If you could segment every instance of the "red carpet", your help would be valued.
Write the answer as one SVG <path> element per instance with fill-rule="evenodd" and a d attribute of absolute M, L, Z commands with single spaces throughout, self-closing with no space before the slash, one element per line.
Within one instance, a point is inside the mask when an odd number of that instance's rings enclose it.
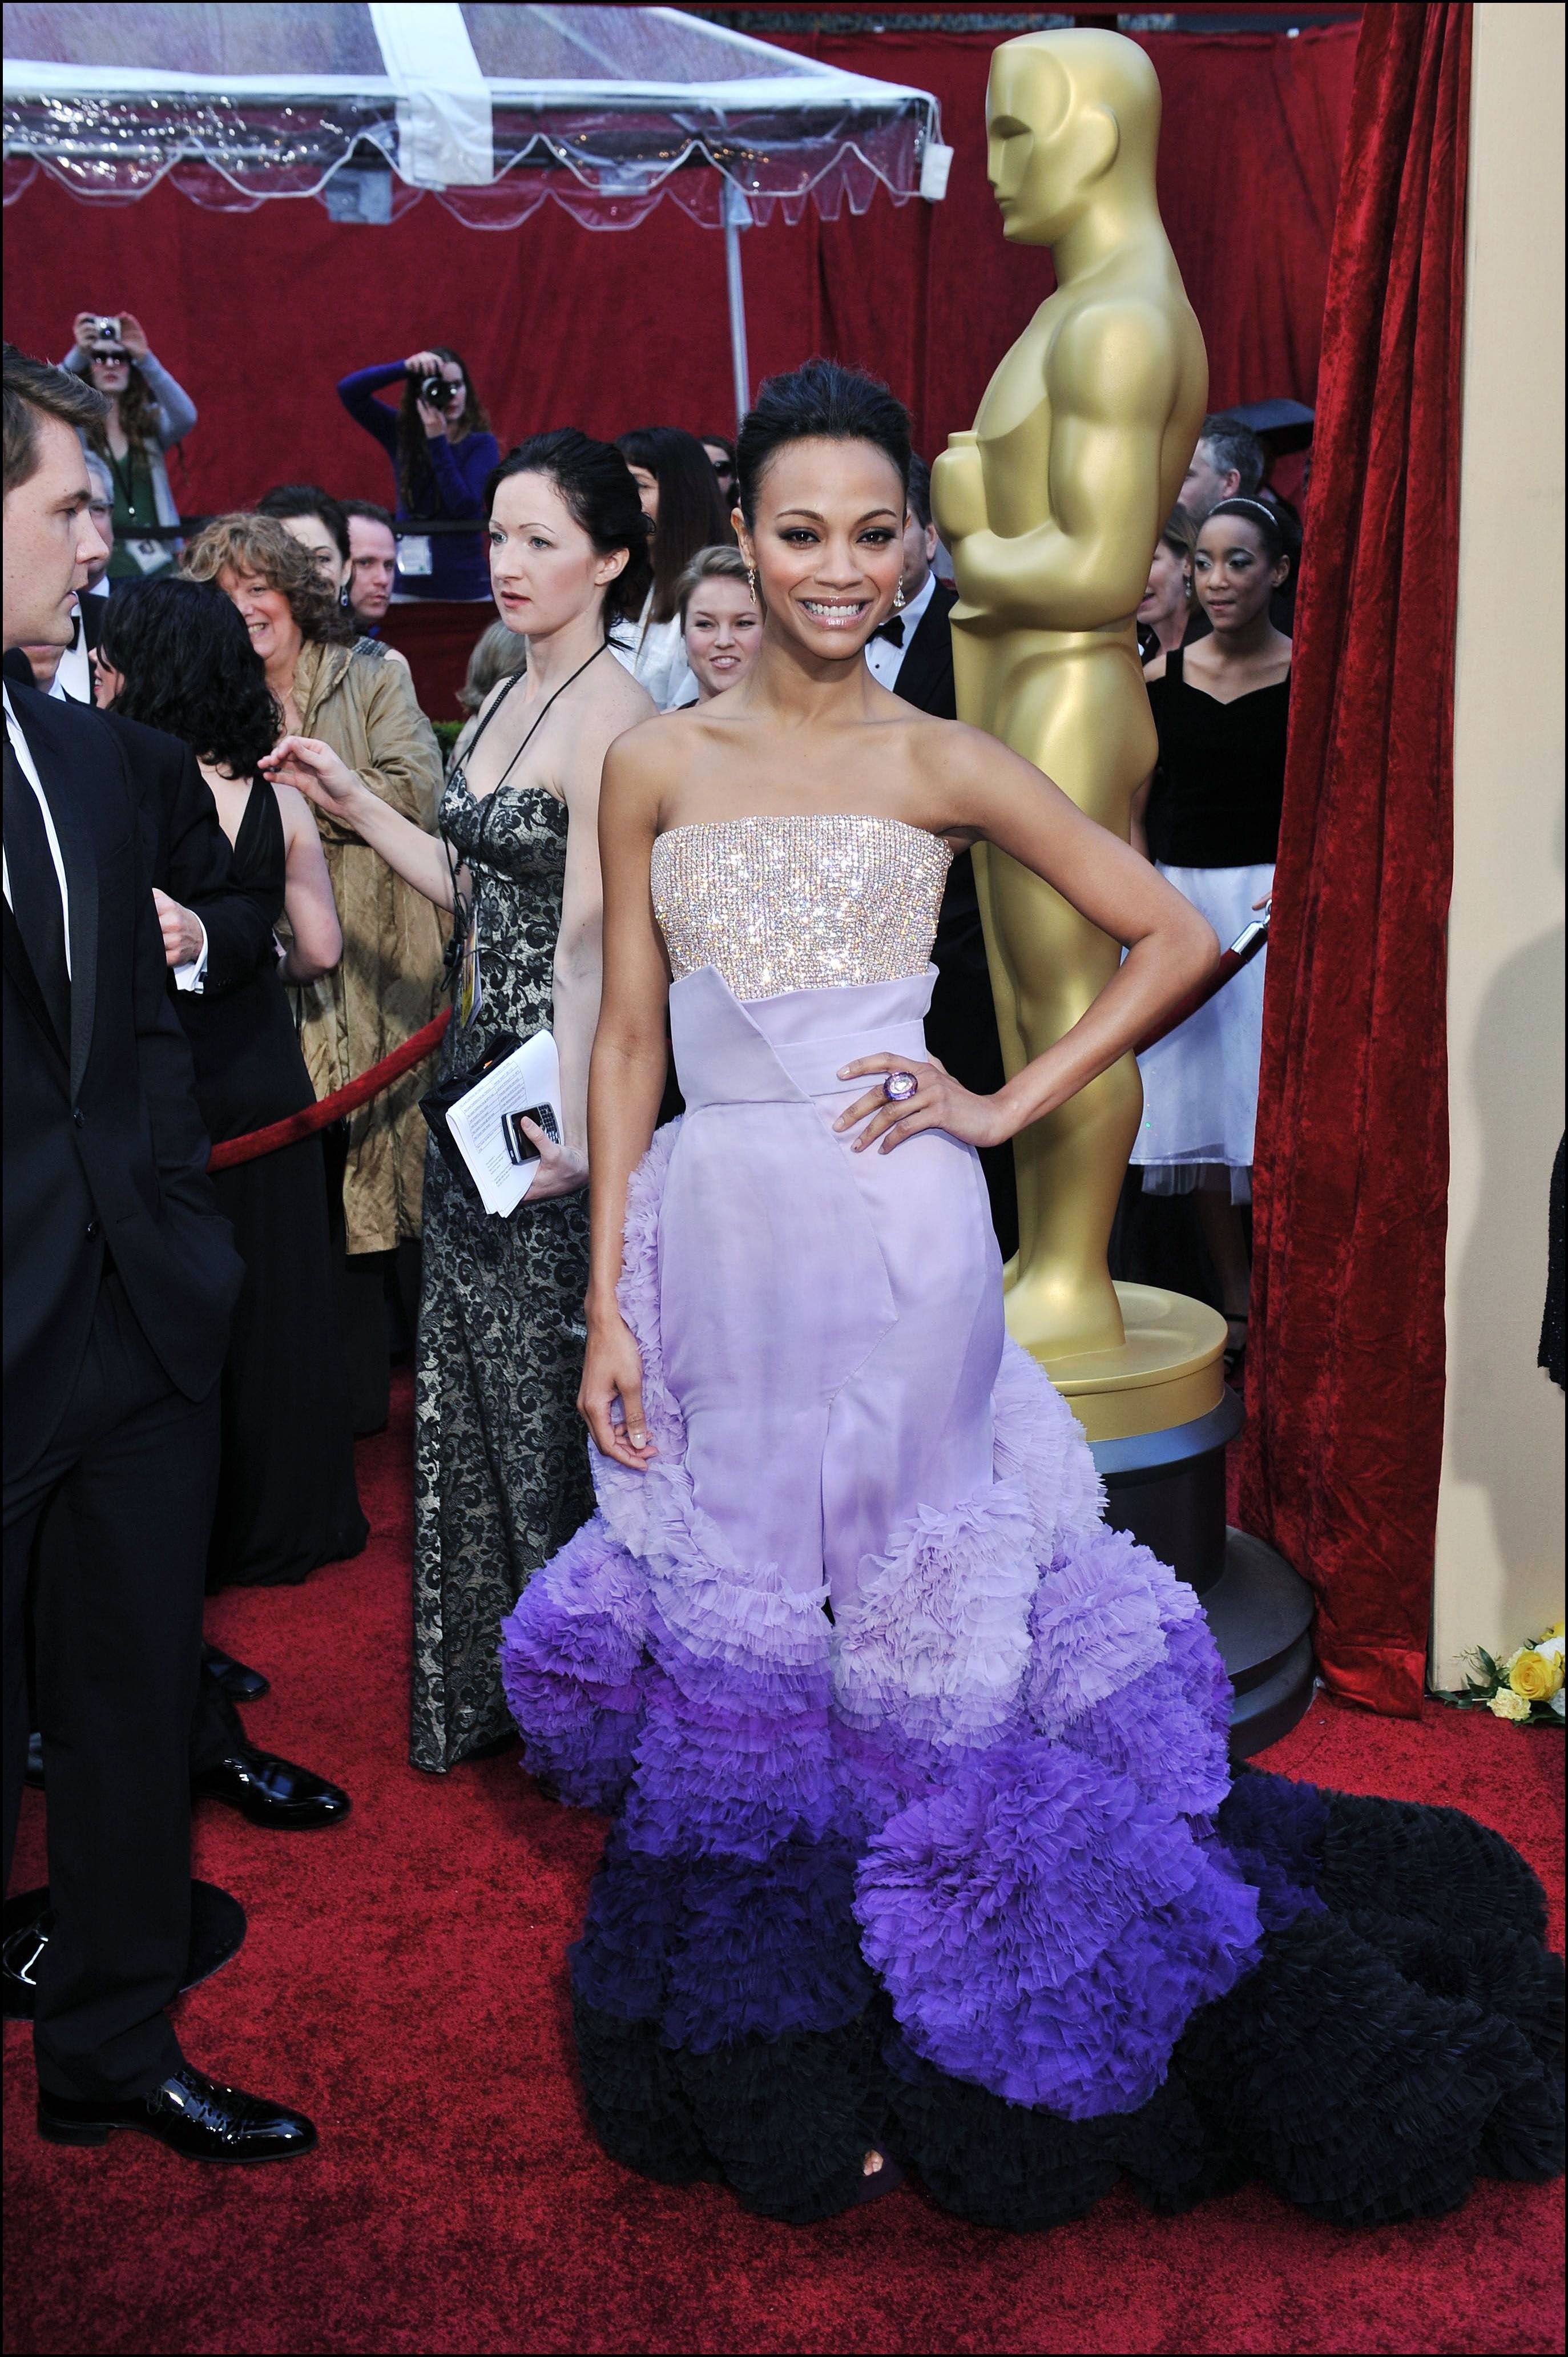
<path fill-rule="evenodd" d="M 362 1448 L 360 1485 L 377 1533 L 369 1554 L 293 1591 L 230 1593 L 211 1610 L 213 1635 L 275 1681 L 248 1721 L 256 1739 L 342 1779 L 357 1804 L 346 1827 L 317 1835 L 268 1835 L 210 1805 L 198 1823 L 197 1871 L 232 1889 L 250 1910 L 251 1933 L 238 1959 L 183 2004 L 180 2036 L 202 2066 L 302 2104 L 320 2125 L 322 2149 L 303 2163 L 250 2171 L 203 2170 L 135 2137 L 91 2154 L 41 2146 L 30 2126 L 34 2084 L 27 2029 L 5 2029 L 6 2348 L 21 2352 L 1551 2352 L 1562 2347 L 1562 2190 L 1482 2182 L 1466 2211 L 1441 2222 L 1358 2235 L 1308 2221 L 1251 2190 L 1174 2221 L 1155 2219 L 1127 2195 L 1047 2237 L 1011 2238 L 951 2222 L 908 2188 L 866 2211 L 803 2231 L 748 2219 L 717 2189 L 667 2190 L 626 2176 L 598 2157 L 579 2115 L 571 2062 L 563 1952 L 577 1928 L 602 1826 L 539 1799 L 509 1756 L 433 1781 L 406 1767 L 409 1400 L 403 1386 L 391 1433 Z M 1560 1738 L 1430 1706 L 1419 1726 L 1339 1710 L 1321 1699 L 1264 1764 L 1336 1785 L 1464 1806 L 1515 1840 L 1554 1890 L 1554 1943 L 1562 1943 Z M 43 1879 L 40 1799 L 27 1795 L 16 1888 Z"/>

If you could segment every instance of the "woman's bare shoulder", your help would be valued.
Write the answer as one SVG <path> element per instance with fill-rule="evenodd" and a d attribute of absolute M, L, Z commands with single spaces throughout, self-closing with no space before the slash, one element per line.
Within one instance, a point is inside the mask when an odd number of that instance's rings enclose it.
<path fill-rule="evenodd" d="M 614 722 L 618 733 L 647 720 L 660 717 L 659 707 L 641 683 L 612 655 L 609 661 L 596 664 L 594 708 Z"/>
<path fill-rule="evenodd" d="M 1165 650 L 1162 648 L 1144 665 L 1144 675 L 1146 683 L 1153 683 L 1164 679 L 1166 675 L 1167 658 Z"/>

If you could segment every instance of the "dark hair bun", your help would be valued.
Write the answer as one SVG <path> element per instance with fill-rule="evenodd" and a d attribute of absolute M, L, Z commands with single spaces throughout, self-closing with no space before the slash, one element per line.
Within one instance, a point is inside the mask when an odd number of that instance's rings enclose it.
<path fill-rule="evenodd" d="M 757 492 L 766 468 L 781 446 L 808 439 L 870 442 L 892 461 L 907 491 L 911 455 L 910 422 L 907 410 L 886 386 L 866 374 L 819 357 L 790 372 L 768 378 L 741 426 L 736 447 L 737 497 L 748 524 L 753 520 Z"/>
<path fill-rule="evenodd" d="M 489 479 L 484 491 L 487 512 L 493 507 L 498 487 L 507 479 L 524 472 L 543 474 L 554 484 L 576 522 L 585 532 L 600 555 L 626 548 L 629 561 L 604 591 L 604 619 L 607 634 L 613 622 L 639 615 L 652 578 L 649 544 L 650 530 L 636 483 L 621 451 L 575 428 L 561 428 L 531 436 L 513 448 Z"/>

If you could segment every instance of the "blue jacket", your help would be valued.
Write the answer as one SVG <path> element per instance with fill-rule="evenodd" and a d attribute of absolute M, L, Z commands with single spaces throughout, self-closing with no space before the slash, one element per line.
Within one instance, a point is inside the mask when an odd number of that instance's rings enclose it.
<path fill-rule="evenodd" d="M 478 431 L 454 441 L 438 436 L 424 444 L 435 488 L 418 505 L 409 505 L 397 485 L 397 519 L 402 522 L 482 516 L 484 484 L 499 459 L 499 443 L 492 434 Z M 432 570 L 429 575 L 396 576 L 393 593 L 437 599 L 489 600 L 491 593 L 486 537 L 482 527 L 471 534 L 444 533 L 431 535 Z M 338 394 L 351 416 L 383 445 L 396 471 L 399 430 L 396 414 L 374 396 L 380 389 L 406 380 L 403 362 L 367 366 L 338 382 Z"/>

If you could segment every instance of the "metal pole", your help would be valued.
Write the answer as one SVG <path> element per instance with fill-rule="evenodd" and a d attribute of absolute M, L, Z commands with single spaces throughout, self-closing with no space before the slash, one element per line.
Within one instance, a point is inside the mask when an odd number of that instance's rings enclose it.
<path fill-rule="evenodd" d="M 750 211 L 743 192 L 725 187 L 725 235 L 729 324 L 737 428 L 750 404 L 744 290 L 741 262 L 740 228 L 750 223 Z"/>

